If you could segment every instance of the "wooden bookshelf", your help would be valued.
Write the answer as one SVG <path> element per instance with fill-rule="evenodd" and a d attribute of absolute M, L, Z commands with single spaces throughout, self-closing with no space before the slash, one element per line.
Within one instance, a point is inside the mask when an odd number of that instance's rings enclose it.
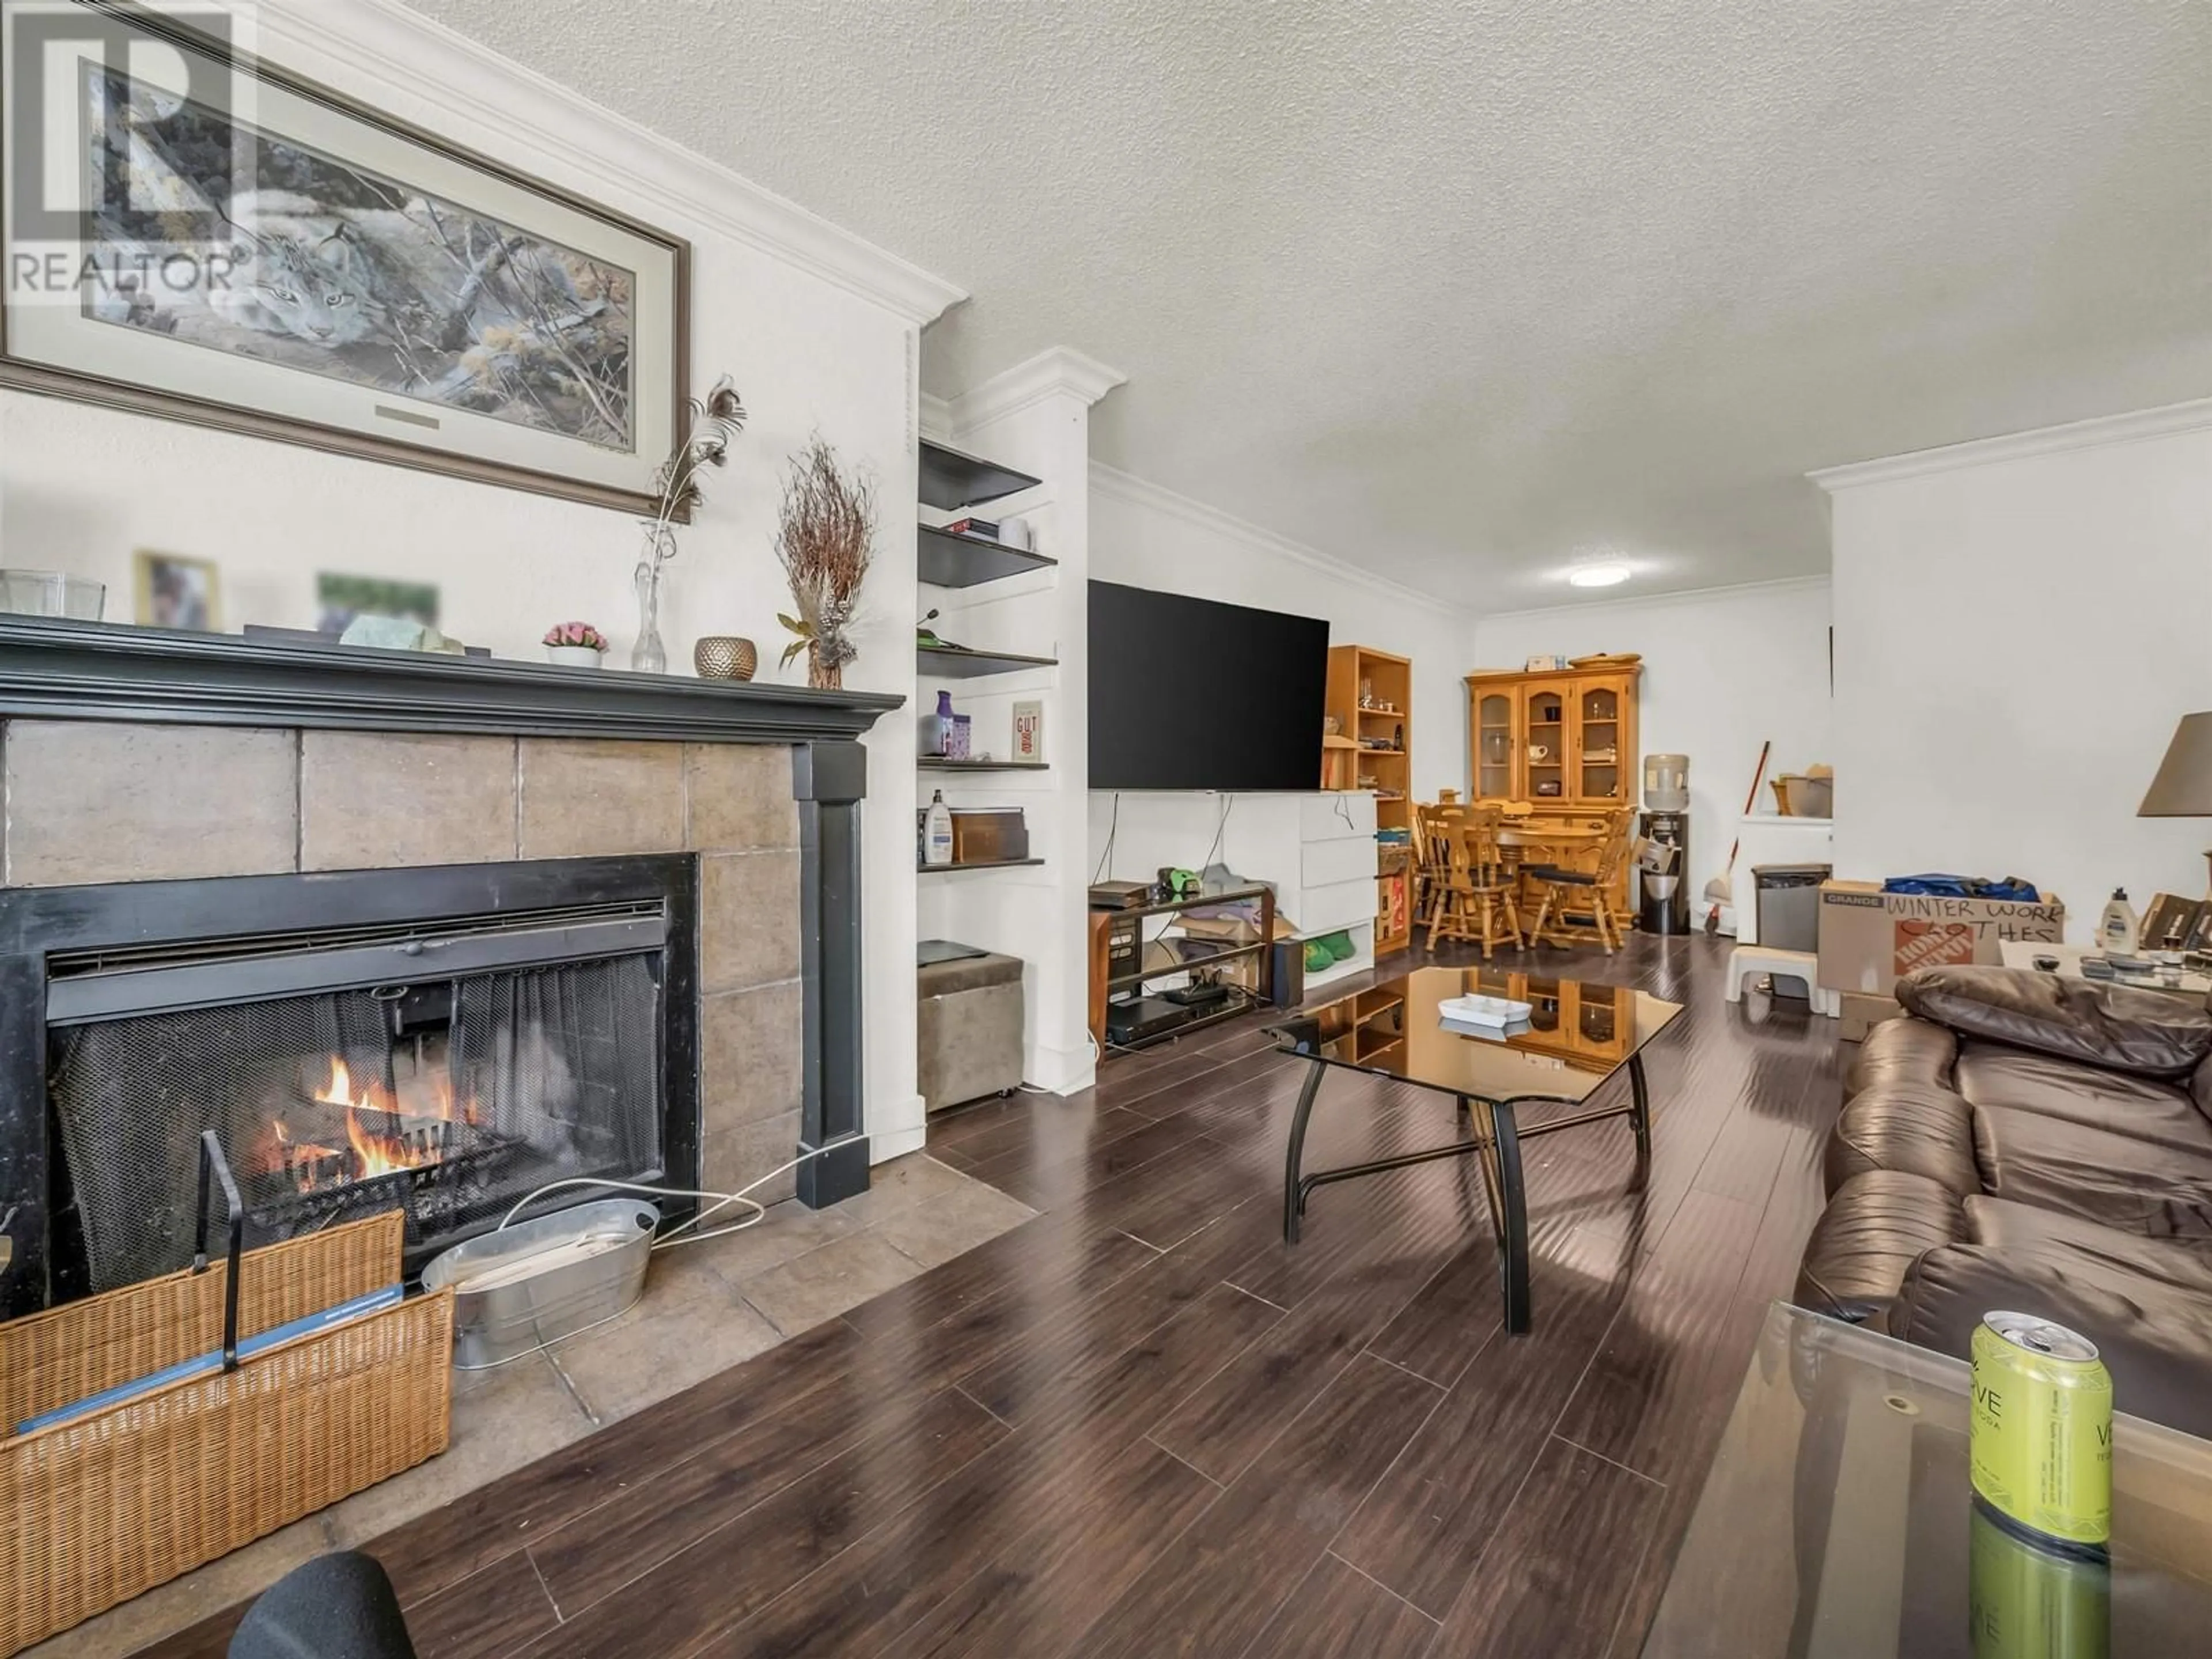
<path fill-rule="evenodd" d="M 1322 739 L 1321 786 L 1325 789 L 1375 791 L 1378 830 L 1409 830 L 1413 808 L 1410 767 L 1412 663 L 1407 658 L 1364 647 L 1347 644 L 1329 649 L 1324 713 L 1334 718 L 1337 732 Z M 1379 851 L 1374 948 L 1377 954 L 1402 947 L 1410 941 L 1410 862 L 1387 842 Z"/>

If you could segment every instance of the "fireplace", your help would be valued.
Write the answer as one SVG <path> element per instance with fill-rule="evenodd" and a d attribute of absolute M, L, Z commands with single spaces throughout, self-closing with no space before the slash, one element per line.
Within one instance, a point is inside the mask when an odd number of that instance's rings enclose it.
<path fill-rule="evenodd" d="M 864 1117 L 863 977 L 896 995 L 896 964 L 861 963 L 866 731 L 902 699 L 882 693 L 574 671 L 538 665 L 9 616 L 0 632 L 0 1316 L 33 1310 L 125 1270 L 107 1198 L 157 1234 L 143 1259 L 175 1261 L 172 1161 L 190 1133 L 129 1129 L 140 1118 L 217 1127 L 267 1229 L 312 1227 L 352 1205 L 407 1202 L 417 1257 L 492 1222 L 501 1197 L 574 1167 L 726 1190 L 768 1177 L 760 1194 L 822 1208 L 867 1189 L 872 1144 Z M 659 1091 L 647 1108 L 614 1115 L 586 1102 L 641 1099 L 641 1075 Z M 349 966 L 345 951 L 405 951 L 422 957 Z M 67 1084 L 69 1124 L 48 1085 Z"/>
<path fill-rule="evenodd" d="M 169 1272 L 191 1261 L 199 1135 L 215 1130 L 246 1201 L 250 1243 L 269 1243 L 394 1206 L 404 1212 L 410 1275 L 435 1251 L 496 1224 L 516 1202 L 550 1182 L 585 1178 L 699 1185 L 696 860 L 685 854 L 26 890 L 0 893 L 0 926 L 39 971 L 40 1030 L 0 1054 L 0 1097 L 46 1103 L 41 1126 L 28 1137 L 16 1109 L 14 1156 L 0 1157 L 0 1211 L 16 1211 L 11 1236 L 27 1241 L 26 1217 L 42 1217 L 50 1301 L 64 1300 Z M 15 1311 L 38 1302 L 19 1285 Z M 544 1205 L 591 1196 L 580 1187 Z"/>

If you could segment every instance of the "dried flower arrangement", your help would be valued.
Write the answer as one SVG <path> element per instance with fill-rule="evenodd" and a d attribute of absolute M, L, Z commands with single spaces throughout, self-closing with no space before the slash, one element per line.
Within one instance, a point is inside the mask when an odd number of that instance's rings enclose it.
<path fill-rule="evenodd" d="M 718 378 L 704 399 L 690 398 L 690 420 L 684 438 L 656 472 L 653 483 L 657 503 L 654 517 L 643 522 L 648 542 L 634 576 L 640 603 L 640 629 L 630 661 L 632 669 L 654 672 L 665 671 L 665 653 L 657 629 L 660 572 L 677 552 L 675 525 L 687 523 L 704 498 L 701 483 L 703 468 L 726 465 L 730 440 L 742 429 L 746 413 L 727 374 Z"/>
<path fill-rule="evenodd" d="M 781 507 L 778 556 L 787 574 L 798 615 L 779 615 L 779 621 L 795 636 L 781 659 L 787 665 L 803 648 L 809 655 L 809 684 L 821 689 L 841 686 L 842 669 L 858 653 L 850 634 L 858 610 L 858 592 L 871 561 L 876 504 L 871 483 L 846 477 L 832 447 L 817 434 L 792 461 Z"/>
<path fill-rule="evenodd" d="M 580 647 L 602 653 L 609 648 L 605 636 L 592 624 L 579 620 L 557 623 L 549 629 L 540 643 L 548 647 Z"/>

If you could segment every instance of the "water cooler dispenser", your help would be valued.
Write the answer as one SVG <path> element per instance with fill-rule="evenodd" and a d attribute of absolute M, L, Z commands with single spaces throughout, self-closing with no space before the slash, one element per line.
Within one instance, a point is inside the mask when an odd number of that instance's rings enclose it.
<path fill-rule="evenodd" d="M 1644 757 L 1643 793 L 1645 808 L 1639 819 L 1639 833 L 1660 854 L 1639 869 L 1639 927 L 1644 932 L 1660 934 L 1681 934 L 1690 932 L 1688 807 L 1687 757 L 1677 754 L 1651 754 Z"/>

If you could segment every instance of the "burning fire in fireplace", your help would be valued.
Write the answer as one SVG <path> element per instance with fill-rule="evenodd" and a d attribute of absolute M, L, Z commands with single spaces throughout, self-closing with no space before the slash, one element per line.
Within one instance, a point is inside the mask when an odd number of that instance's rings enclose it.
<path fill-rule="evenodd" d="M 334 1054 L 316 1065 L 326 1080 L 304 1090 L 307 1103 L 293 1114 L 299 1123 L 272 1115 L 264 1172 L 283 1174 L 304 1194 L 439 1164 L 457 1150 L 456 1126 L 475 1126 L 481 1122 L 475 1098 L 459 1096 L 443 1064 L 426 1064 L 392 1086 L 379 1077 L 356 1081 L 345 1058 Z"/>

